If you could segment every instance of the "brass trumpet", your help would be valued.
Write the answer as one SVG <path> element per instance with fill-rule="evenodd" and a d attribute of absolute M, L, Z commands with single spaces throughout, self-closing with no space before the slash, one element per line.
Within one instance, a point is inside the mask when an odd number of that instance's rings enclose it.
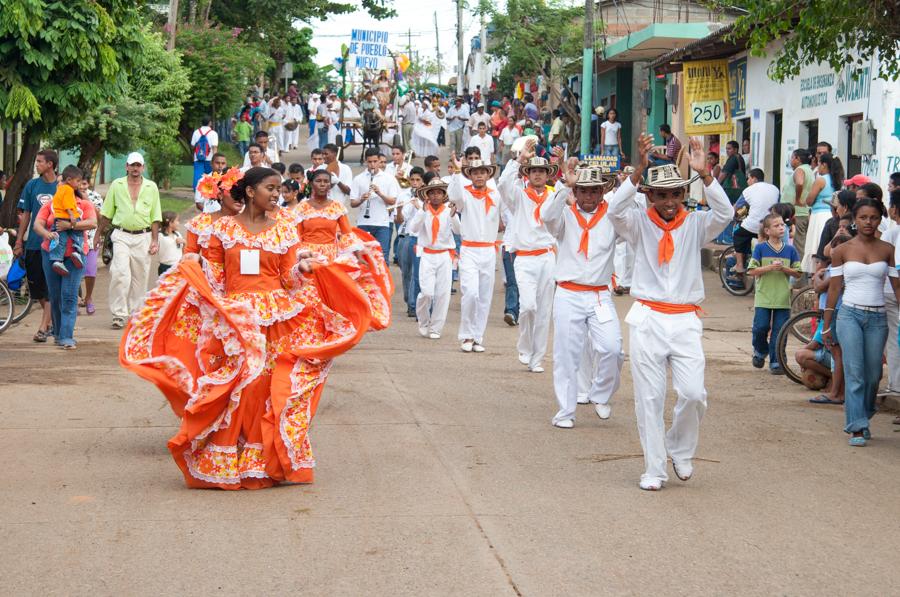
<path fill-rule="evenodd" d="M 396 178 L 400 187 L 404 189 L 409 188 L 411 184 L 408 177 L 405 173 L 409 171 L 414 153 L 411 149 L 405 153 L 404 158 L 403 165 L 396 175 Z"/>

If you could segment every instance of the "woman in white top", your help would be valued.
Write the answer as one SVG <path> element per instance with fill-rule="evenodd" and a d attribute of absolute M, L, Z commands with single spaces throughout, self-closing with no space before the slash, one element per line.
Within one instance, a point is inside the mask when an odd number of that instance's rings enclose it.
<path fill-rule="evenodd" d="M 851 434 L 850 446 L 865 446 L 870 436 L 869 421 L 875 412 L 875 399 L 882 373 L 882 359 L 888 333 L 883 288 L 888 275 L 894 292 L 900 300 L 900 284 L 894 258 L 894 247 L 876 237 L 879 225 L 886 212 L 883 202 L 866 198 L 857 202 L 853 210 L 854 221 L 857 228 L 857 236 L 832 251 L 832 265 L 828 296 L 823 319 L 823 341 L 829 346 L 836 342 L 851 349 L 841 350 L 845 377 L 845 432 Z M 843 286 L 843 299 L 836 321 L 834 315 L 836 302 Z"/>
<path fill-rule="evenodd" d="M 614 107 L 607 111 L 607 120 L 601 126 L 601 137 L 602 155 L 617 156 L 624 156 L 621 143 L 621 134 L 622 124 L 617 121 L 617 111 Z"/>

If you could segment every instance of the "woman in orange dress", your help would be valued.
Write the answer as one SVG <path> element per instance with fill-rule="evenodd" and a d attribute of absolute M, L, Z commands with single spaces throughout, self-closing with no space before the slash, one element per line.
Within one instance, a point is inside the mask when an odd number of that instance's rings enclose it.
<path fill-rule="evenodd" d="M 167 444 L 189 487 L 209 487 L 226 489 L 263 488 L 282 482 L 312 482 L 314 462 L 308 434 L 333 358 L 355 345 L 379 316 L 385 326 L 390 307 L 386 296 L 364 294 L 351 275 L 361 278 L 373 275 L 343 264 L 318 263 L 308 251 L 301 251 L 297 227 L 287 218 L 275 217 L 281 180 L 276 171 L 266 168 L 250 168 L 231 190 L 231 197 L 245 206 L 239 215 L 220 217 L 213 225 L 204 259 L 188 259 L 161 279 L 129 322 L 119 350 L 121 363 L 157 385 L 171 402 L 184 402 L 181 426 Z M 180 317 L 181 307 L 188 302 L 199 309 L 196 318 Z"/>
<path fill-rule="evenodd" d="M 222 175 L 214 174 L 204 175 L 198 183 L 198 190 L 204 198 L 218 201 L 221 207 L 218 211 L 210 213 L 202 213 L 189 220 L 185 226 L 187 233 L 186 244 L 184 250 L 185 255 L 193 254 L 202 255 L 207 247 L 212 230 L 213 223 L 221 217 L 237 215 L 242 210 L 243 205 L 232 198 L 230 194 L 230 190 L 234 183 L 240 178 L 241 174 L 239 168 L 231 168 Z"/>

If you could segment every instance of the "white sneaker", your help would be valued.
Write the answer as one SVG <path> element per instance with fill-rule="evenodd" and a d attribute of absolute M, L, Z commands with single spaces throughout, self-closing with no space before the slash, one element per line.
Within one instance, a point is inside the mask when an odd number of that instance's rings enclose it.
<path fill-rule="evenodd" d="M 530 357 L 527 356 L 522 353 L 519 353 L 518 358 L 519 362 L 524 365 L 529 365 L 530 361 Z"/>
<path fill-rule="evenodd" d="M 658 479 L 648 479 L 650 480 L 641 479 L 639 485 L 640 489 L 647 491 L 660 491 L 663 487 L 663 482 Z"/>
<path fill-rule="evenodd" d="M 545 370 L 542 366 L 538 365 L 533 367 L 529 367 L 529 371 L 533 373 L 543 373 Z"/>
<path fill-rule="evenodd" d="M 589 404 L 591 402 L 590 401 L 587 394 L 577 394 L 577 403 L 583 405 Z"/>
<path fill-rule="evenodd" d="M 462 342 L 461 346 L 461 350 L 464 352 L 468 353 L 473 351 L 473 341 L 471 340 L 466 340 Z"/>
<path fill-rule="evenodd" d="M 427 328 L 419 327 L 418 330 L 419 334 L 423 337 L 427 337 L 429 336 Z"/>
<path fill-rule="evenodd" d="M 681 481 L 687 481 L 693 476 L 693 468 L 691 460 L 684 460 L 677 462 L 673 459 L 672 462 L 674 473 Z"/>
<path fill-rule="evenodd" d="M 610 418 L 611 412 L 611 407 L 607 404 L 601 404 L 597 403 L 595 407 L 596 412 L 599 418 L 605 420 Z"/>
<path fill-rule="evenodd" d="M 486 350 L 484 346 L 477 342 L 473 344 L 473 352 L 478 353 L 482 353 Z"/>
<path fill-rule="evenodd" d="M 441 334 L 436 332 L 431 332 L 428 334 L 428 338 L 434 340 L 439 339 L 441 338 Z"/>
<path fill-rule="evenodd" d="M 571 418 L 567 420 L 564 420 L 553 422 L 553 426 L 564 429 L 570 429 L 574 427 L 574 422 Z"/>

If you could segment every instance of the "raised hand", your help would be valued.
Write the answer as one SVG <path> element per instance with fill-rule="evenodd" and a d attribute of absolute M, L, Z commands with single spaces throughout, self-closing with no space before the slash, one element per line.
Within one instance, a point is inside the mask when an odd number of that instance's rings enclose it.
<path fill-rule="evenodd" d="M 450 154 L 450 162 L 453 167 L 458 171 L 461 169 L 462 165 L 455 152 Z"/>
<path fill-rule="evenodd" d="M 633 184 L 638 185 L 642 179 L 643 173 L 649 166 L 649 155 L 654 142 L 653 136 L 648 134 L 640 134 L 637 140 L 638 157 L 634 172 L 631 177 Z"/>
<path fill-rule="evenodd" d="M 551 151 L 552 155 L 558 159 L 559 160 L 563 159 L 563 158 L 565 154 L 564 149 L 560 146 L 556 145 Z"/>
<path fill-rule="evenodd" d="M 708 167 L 701 137 L 690 137 L 689 143 L 690 147 L 690 167 L 704 178 L 708 173 Z"/>
<path fill-rule="evenodd" d="M 519 155 L 519 163 L 526 163 L 530 160 L 535 156 L 535 152 L 536 142 L 533 138 L 526 141 L 526 142 L 524 147 Z"/>

